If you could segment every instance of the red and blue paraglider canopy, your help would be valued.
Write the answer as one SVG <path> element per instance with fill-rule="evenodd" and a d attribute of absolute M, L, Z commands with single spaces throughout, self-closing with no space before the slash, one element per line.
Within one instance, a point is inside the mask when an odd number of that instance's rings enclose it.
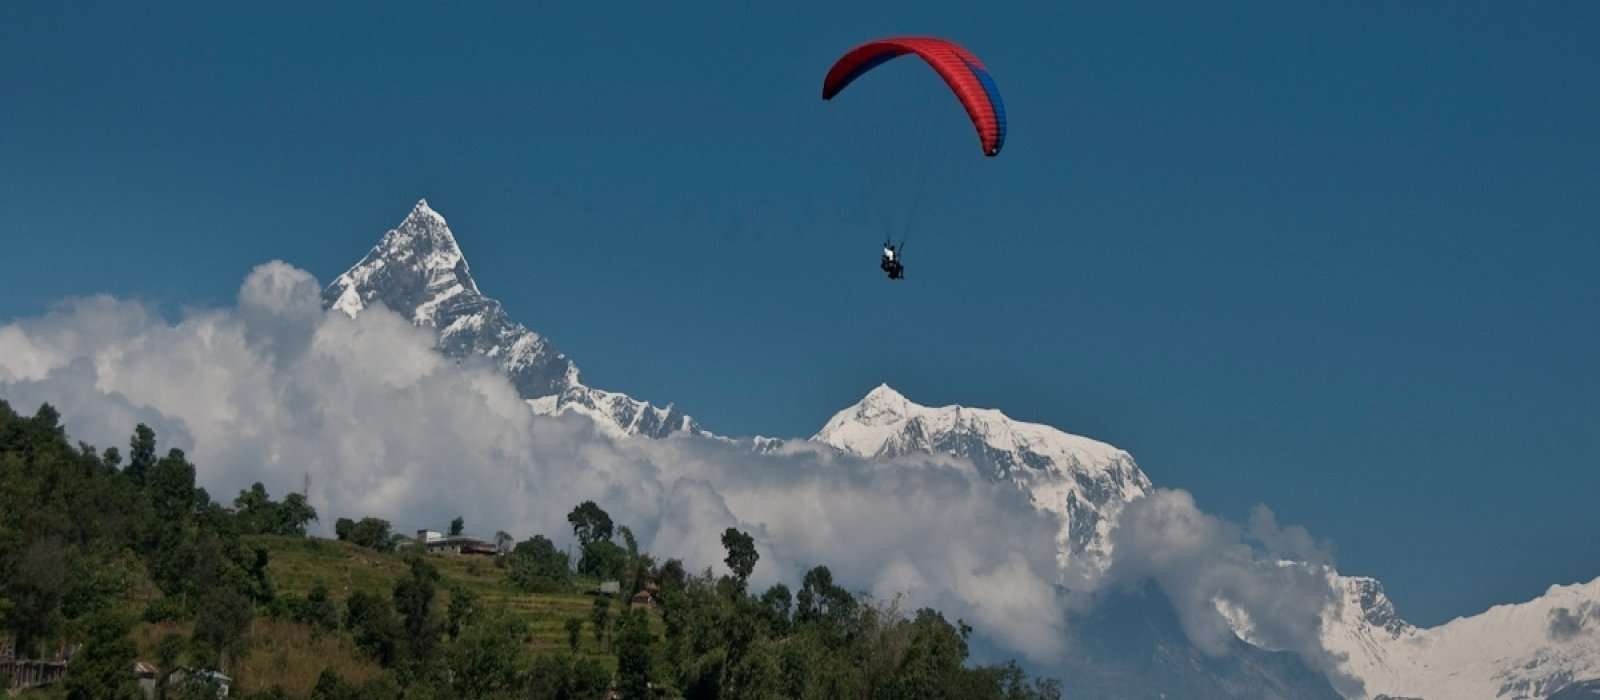
<path fill-rule="evenodd" d="M 823 100 L 829 100 L 862 75 L 885 62 L 909 53 L 919 56 L 938 73 L 954 92 L 967 112 L 978 133 L 984 154 L 992 157 L 998 154 L 1005 140 L 1006 128 L 1005 111 L 995 82 L 979 59 L 962 47 L 945 39 L 930 37 L 899 37 L 871 41 L 852 49 L 836 61 L 825 77 L 822 94 Z"/>

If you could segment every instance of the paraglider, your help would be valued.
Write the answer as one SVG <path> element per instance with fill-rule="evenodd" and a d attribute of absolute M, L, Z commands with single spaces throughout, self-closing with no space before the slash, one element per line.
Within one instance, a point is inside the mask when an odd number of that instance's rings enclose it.
<path fill-rule="evenodd" d="M 1006 131 L 1005 110 L 996 84 L 981 61 L 967 50 L 948 40 L 931 37 L 901 37 L 875 40 L 852 49 L 837 60 L 825 76 L 822 94 L 823 100 L 830 100 L 861 76 L 892 59 L 908 54 L 918 55 L 943 78 L 963 106 L 977 131 L 984 154 L 990 158 L 998 155 L 1005 141 Z"/>
<path fill-rule="evenodd" d="M 942 78 L 965 110 L 978 136 L 983 156 L 997 157 L 1006 139 L 1006 114 L 996 83 L 980 59 L 964 48 L 948 40 L 934 37 L 907 36 L 879 39 L 862 44 L 850 50 L 836 60 L 823 79 L 822 99 L 830 101 L 852 83 L 875 68 L 897 57 L 909 54 L 917 55 Z M 899 250 L 889 242 L 885 242 L 880 267 L 891 280 L 904 279 L 903 241 Z"/>

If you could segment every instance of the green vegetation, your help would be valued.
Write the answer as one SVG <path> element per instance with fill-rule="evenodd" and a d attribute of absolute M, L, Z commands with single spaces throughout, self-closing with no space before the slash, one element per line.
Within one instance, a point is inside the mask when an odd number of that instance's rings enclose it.
<path fill-rule="evenodd" d="M 675 558 L 660 563 L 594 501 L 581 502 L 567 517 L 582 551 L 577 563 L 540 533 L 516 543 L 505 532 L 496 533 L 497 556 L 425 555 L 392 533 L 390 523 L 375 517 L 336 520 L 337 541 L 306 537 L 307 526 L 319 516 L 299 493 L 275 501 L 260 483 L 244 490 L 225 507 L 195 485 L 195 468 L 176 448 L 159 457 L 155 432 L 140 424 L 132 435 L 126 467 L 118 450 L 71 443 L 48 404 L 26 418 L 0 400 L 0 633 L 13 638 L 22 657 L 81 643 L 63 683 L 28 695 L 71 698 L 142 698 L 130 669 L 136 659 L 155 667 L 158 692 L 168 698 L 203 697 L 212 689 L 172 679 L 213 668 L 233 677 L 233 697 L 333 700 L 468 698 L 596 699 L 612 689 L 625 698 L 860 698 L 961 698 L 1019 700 L 1060 697 L 1055 683 L 1028 679 L 1015 665 L 967 666 L 970 627 L 928 608 L 904 613 L 895 601 L 874 601 L 841 588 L 824 565 L 808 571 L 795 592 L 782 583 L 754 595 L 747 589 L 760 554 L 749 534 L 730 528 L 721 537 L 731 575 L 692 574 Z M 616 596 L 595 593 L 603 580 L 621 583 Z M 449 529 L 459 535 L 464 523 L 457 517 Z"/>

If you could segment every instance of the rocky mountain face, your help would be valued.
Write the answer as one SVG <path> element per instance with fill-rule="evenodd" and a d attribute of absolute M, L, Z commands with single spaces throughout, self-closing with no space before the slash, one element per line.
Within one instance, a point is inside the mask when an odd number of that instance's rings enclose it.
<path fill-rule="evenodd" d="M 675 432 L 701 432 L 693 420 L 671 406 L 657 407 L 622 394 L 591 388 L 581 382 L 578 366 L 543 336 L 510 319 L 499 302 L 483 294 L 470 273 L 470 267 L 444 217 L 420 200 L 398 226 L 386 232 L 375 247 L 323 291 L 323 305 L 353 317 L 377 302 L 410 319 L 415 325 L 435 329 L 441 353 L 456 358 L 479 356 L 493 361 L 502 369 L 533 411 L 544 414 L 577 413 L 593 418 L 601 429 L 614 434 L 662 437 Z"/>
<path fill-rule="evenodd" d="M 1344 599 L 1321 614 L 1323 647 L 1344 658 L 1339 670 L 1364 682 L 1363 698 L 1448 700 L 1600 698 L 1600 581 L 1551 588 L 1541 597 L 1425 629 L 1404 622 L 1376 579 L 1342 576 L 1328 569 L 1330 582 Z M 445 219 L 422 201 L 368 253 L 324 290 L 324 306 L 353 316 L 378 303 L 437 333 L 439 349 L 450 358 L 483 357 L 497 363 L 535 413 L 585 415 L 607 434 L 653 438 L 690 433 L 717 439 L 671 405 L 663 407 L 583 384 L 576 364 L 544 337 L 509 318 L 499 302 L 482 294 Z M 872 461 L 925 452 L 966 460 L 988 479 L 1014 484 L 1028 494 L 1035 507 L 1061 516 L 1058 561 L 1103 568 L 1112 555 L 1108 535 L 1124 505 L 1151 492 L 1152 483 L 1127 452 L 1101 442 L 1011 418 L 996 409 L 922 406 L 883 384 L 835 415 L 810 439 Z M 1249 631 L 1240 630 L 1241 641 L 1220 657 L 1201 654 L 1185 637 L 1168 601 L 1157 590 L 1149 588 L 1115 596 L 1072 626 L 1077 654 L 1064 669 L 1045 670 L 1063 678 L 1071 698 L 1337 698 L 1329 682 L 1290 653 L 1266 651 L 1248 642 Z M 784 441 L 758 437 L 738 441 L 757 451 L 773 450 Z"/>

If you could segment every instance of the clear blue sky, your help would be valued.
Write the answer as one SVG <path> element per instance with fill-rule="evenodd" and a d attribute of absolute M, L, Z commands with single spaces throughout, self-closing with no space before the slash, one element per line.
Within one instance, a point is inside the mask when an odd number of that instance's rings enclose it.
<path fill-rule="evenodd" d="M 1240 521 L 1256 501 L 1334 541 L 1343 570 L 1382 577 L 1406 617 L 1428 624 L 1600 574 L 1600 314 L 1600 51 L 1596 3 L 1345 3 L 1313 8 L 1238 2 L 1223 14 L 1188 3 L 1126 7 L 962 3 L 699 3 L 498 5 L 302 3 L 286 10 L 39 2 L 0 4 L 0 235 L 5 275 L 0 320 L 37 315 L 62 296 L 103 291 L 165 304 L 229 304 L 250 266 L 279 257 L 331 280 L 424 196 L 451 220 L 483 289 L 576 357 L 592 384 L 681 405 L 720 433 L 804 435 L 882 380 L 924 403 L 992 406 L 1129 448 L 1158 484 L 1193 490 L 1204 507 Z M 858 41 L 900 32 L 954 37 L 986 60 L 1006 100 L 1012 128 L 1003 154 L 985 161 L 963 114 L 929 71 L 907 60 L 888 65 L 828 104 L 818 96 L 830 60 Z M 922 192 L 904 283 L 890 284 L 875 269 L 880 217 L 910 212 L 914 181 Z"/>

